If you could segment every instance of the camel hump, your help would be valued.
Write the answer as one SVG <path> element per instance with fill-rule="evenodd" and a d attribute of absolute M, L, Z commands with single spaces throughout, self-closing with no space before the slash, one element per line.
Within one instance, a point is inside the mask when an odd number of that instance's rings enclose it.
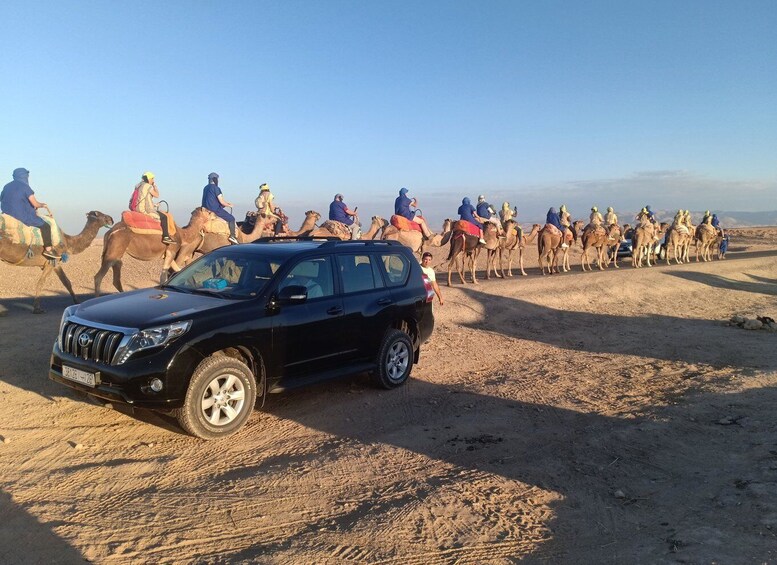
<path fill-rule="evenodd" d="M 350 239 L 351 233 L 350 229 L 343 223 L 338 221 L 332 220 L 328 220 L 323 223 L 321 227 L 329 231 L 334 235 L 338 237 Z"/>
<path fill-rule="evenodd" d="M 480 236 L 480 230 L 477 225 L 465 220 L 458 220 L 453 223 L 452 228 L 453 231 L 463 231 L 468 234 L 478 237 Z"/>
<path fill-rule="evenodd" d="M 0 214 L 0 232 L 5 237 L 11 240 L 11 243 L 29 246 L 43 246 L 43 241 L 39 228 L 26 225 L 12 216 L 5 214 Z M 50 216 L 43 216 L 42 219 L 51 226 L 52 245 L 56 247 L 62 243 L 62 239 L 60 229 L 54 218 Z"/>

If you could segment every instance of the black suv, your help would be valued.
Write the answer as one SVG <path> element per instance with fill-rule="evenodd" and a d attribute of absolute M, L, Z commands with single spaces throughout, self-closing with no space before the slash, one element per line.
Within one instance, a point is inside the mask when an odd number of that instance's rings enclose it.
<path fill-rule="evenodd" d="M 50 363 L 50 379 L 100 398 L 141 407 L 172 412 L 186 431 L 201 438 L 212 439 L 232 434 L 246 423 L 258 398 L 264 401 L 266 394 L 326 379 L 370 371 L 379 385 L 388 389 L 404 384 L 419 356 L 420 346 L 431 335 L 434 324 L 432 305 L 433 292 L 410 249 L 394 241 L 284 240 L 268 238 L 255 243 L 223 247 L 203 256 L 161 286 L 93 299 L 65 309 Z"/>

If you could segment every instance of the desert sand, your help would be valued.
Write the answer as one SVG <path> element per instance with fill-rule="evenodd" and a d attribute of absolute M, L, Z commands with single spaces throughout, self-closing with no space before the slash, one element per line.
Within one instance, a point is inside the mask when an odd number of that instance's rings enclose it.
<path fill-rule="evenodd" d="M 725 324 L 732 315 L 777 317 L 777 228 L 734 229 L 728 260 L 581 274 L 578 251 L 573 252 L 573 274 L 539 276 L 534 246 L 528 252 L 529 276 L 442 288 L 446 305 L 436 306 L 436 329 L 407 385 L 395 391 L 376 390 L 364 376 L 271 396 L 240 434 L 219 442 L 204 442 L 183 434 L 169 417 L 103 407 L 47 379 L 48 361 L 62 311 L 71 301 L 54 276 L 46 286 L 43 315 L 31 314 L 32 292 L 39 270 L 0 266 L 0 388 L 0 563 L 148 563 L 152 562 L 371 563 L 405 564 L 551 562 L 580 563 L 777 563 L 777 333 L 745 330 Z M 64 265 L 77 293 L 90 298 L 101 249 L 99 242 Z M 125 260 L 125 287 L 153 286 L 160 264 Z"/>

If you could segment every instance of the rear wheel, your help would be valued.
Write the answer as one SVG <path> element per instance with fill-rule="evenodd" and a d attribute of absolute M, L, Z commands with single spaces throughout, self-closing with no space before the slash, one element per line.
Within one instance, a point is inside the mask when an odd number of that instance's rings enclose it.
<path fill-rule="evenodd" d="M 256 398 L 256 387 L 253 375 L 249 368 L 241 361 L 230 357 L 219 356 L 207 358 L 199 364 L 192 377 L 185 397 L 184 406 L 176 410 L 175 415 L 181 426 L 192 435 L 204 439 L 217 439 L 233 434 L 243 427 L 252 413 Z"/>
<path fill-rule="evenodd" d="M 377 363 L 378 367 L 374 374 L 376 383 L 383 388 L 390 389 L 400 386 L 406 381 L 412 370 L 414 355 L 412 342 L 407 333 L 396 329 L 390 329 L 385 335 L 378 353 Z"/>

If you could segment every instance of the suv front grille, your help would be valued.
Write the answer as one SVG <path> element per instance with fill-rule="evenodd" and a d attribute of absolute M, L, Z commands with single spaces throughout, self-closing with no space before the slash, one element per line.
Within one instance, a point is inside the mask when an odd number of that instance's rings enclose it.
<path fill-rule="evenodd" d="M 110 364 L 124 335 L 123 333 L 114 331 L 97 329 L 73 323 L 67 323 L 63 329 L 62 340 L 62 348 L 63 352 L 85 359 L 101 363 Z"/>

